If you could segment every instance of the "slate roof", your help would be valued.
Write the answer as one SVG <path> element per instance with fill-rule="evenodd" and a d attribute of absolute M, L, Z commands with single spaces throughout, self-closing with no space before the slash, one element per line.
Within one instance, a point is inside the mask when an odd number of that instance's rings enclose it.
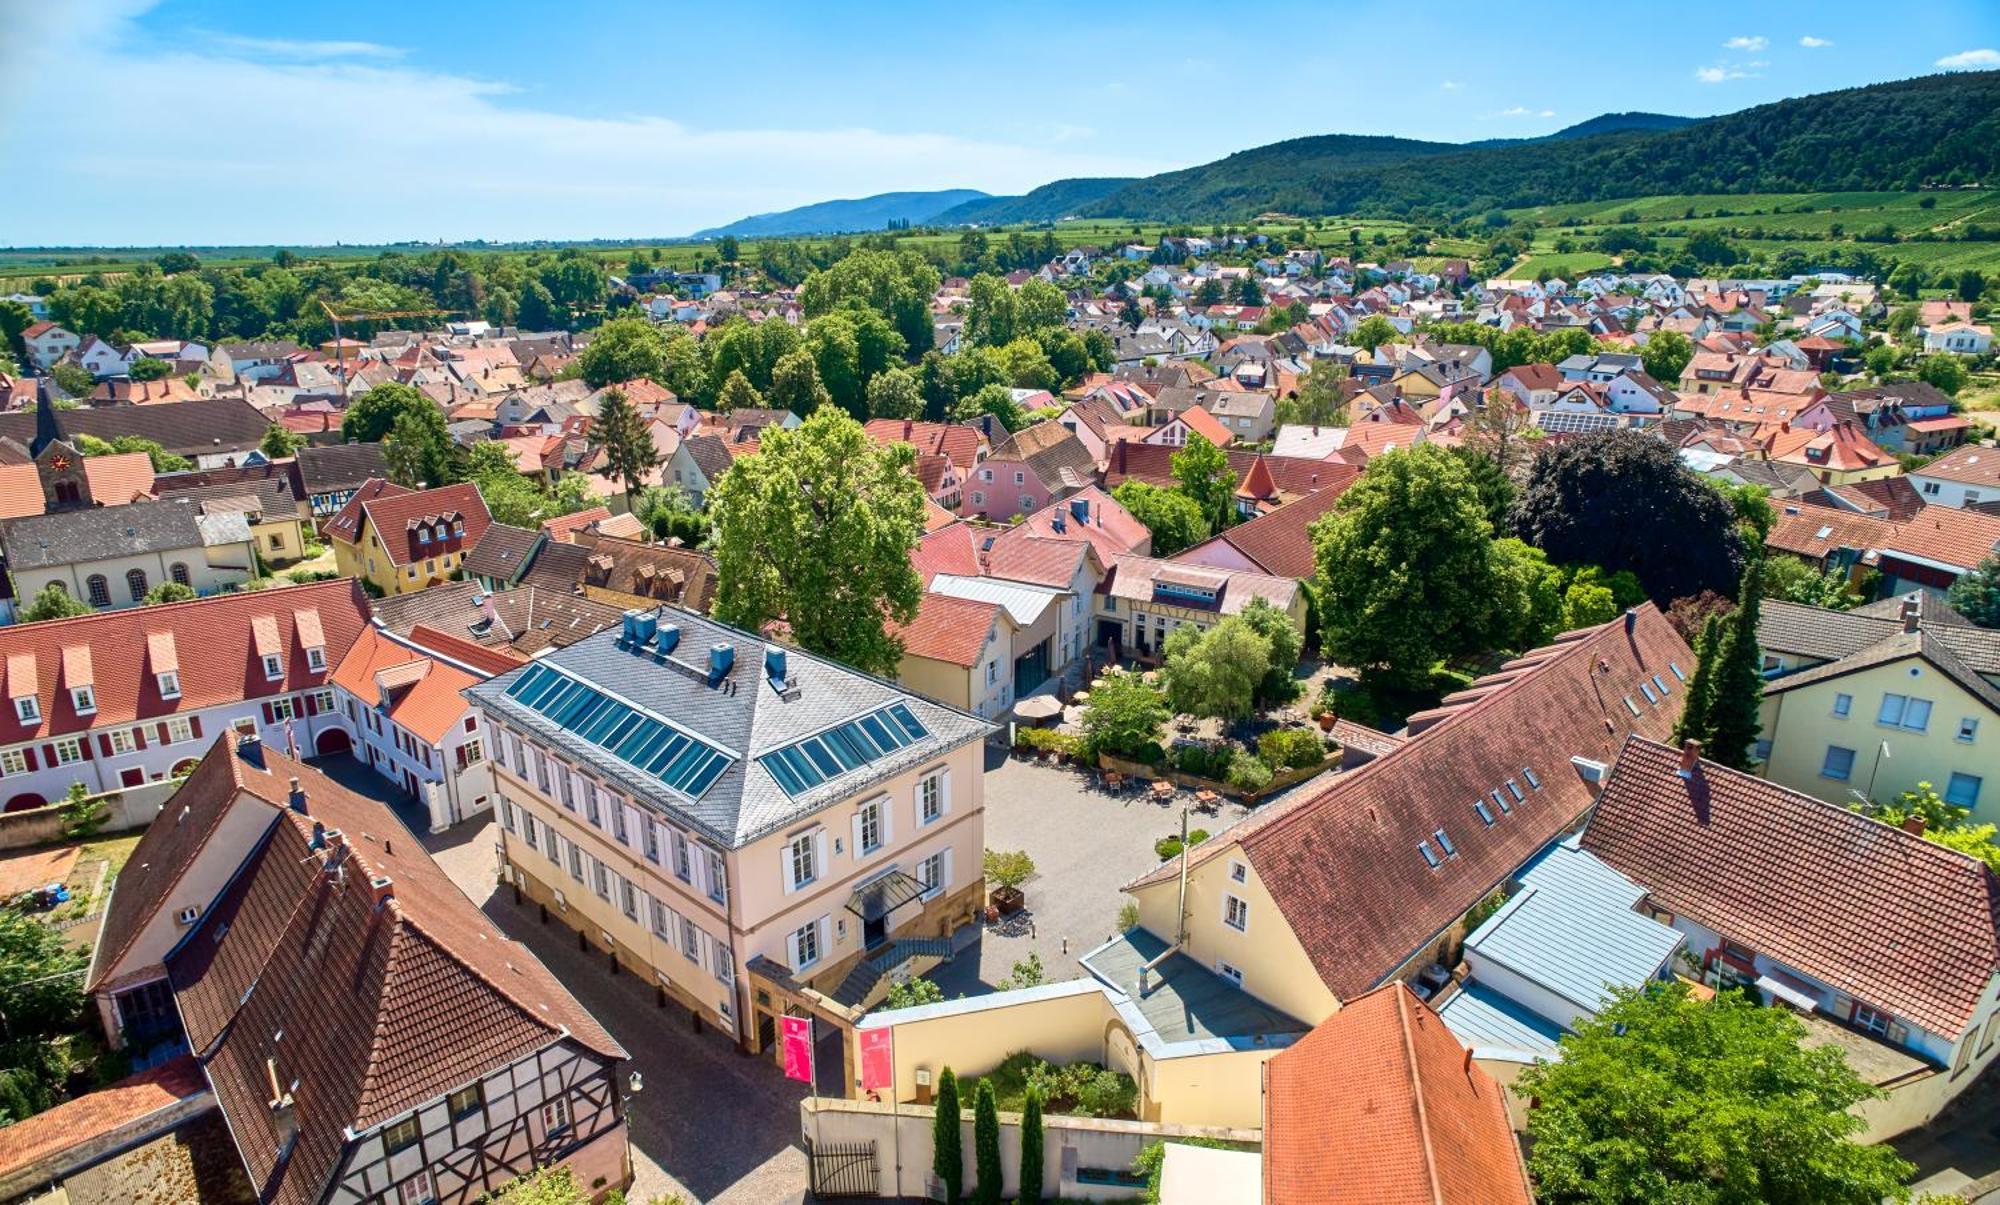
<path fill-rule="evenodd" d="M 252 491 L 267 502 L 266 509 L 272 513 L 286 507 L 296 511 L 302 510 L 300 503 L 307 501 L 307 494 L 301 483 L 298 463 L 294 460 L 281 460 L 234 467 L 165 474 L 153 479 L 153 491 L 164 497 L 170 494 L 219 486 L 230 486 L 239 492 Z"/>
<path fill-rule="evenodd" d="M 1955 653 L 1938 633 L 1931 631 L 1904 632 L 1899 630 L 1861 652 L 1772 680 L 1765 685 L 1765 696 L 1779 695 L 1806 686 L 1846 676 L 1859 671 L 1915 657 L 1923 659 L 1995 711 L 2000 713 L 2000 691 Z"/>
<path fill-rule="evenodd" d="M 277 473 L 264 477 L 251 477 L 239 482 L 188 486 L 176 489 L 169 485 L 161 487 L 162 500 L 179 499 L 193 500 L 206 513 L 237 509 L 248 503 L 264 522 L 297 520 L 299 516 L 298 502 L 286 474 Z"/>
<path fill-rule="evenodd" d="M 1635 737 L 1628 742 L 1582 837 L 1582 847 L 1646 889 L 1653 903 L 1868 1003 L 1952 1040 L 1964 1031 L 2000 965 L 2000 881 L 1978 860 L 1834 804 L 1704 761 L 1692 780 L 1678 777 L 1679 753 L 1664 745 Z"/>
<path fill-rule="evenodd" d="M 358 488 L 370 478 L 385 478 L 389 469 L 380 443 L 356 443 L 325 446 L 309 446 L 299 449 L 295 458 L 303 489 L 308 495 L 334 493 Z"/>
<path fill-rule="evenodd" d="M 1521 1154 L 1508 1120 L 1504 1087 L 1470 1059 L 1440 1018 L 1398 982 L 1359 997 L 1265 1064 L 1264 1201 L 1271 1205 L 1530 1205 L 1533 1200 Z"/>
<path fill-rule="evenodd" d="M 250 451 L 259 445 L 271 424 L 263 413 L 241 398 L 199 398 L 184 401 L 140 406 L 87 407 L 54 411 L 55 423 L 65 439 L 73 443 L 79 435 L 88 434 L 109 442 L 124 436 L 135 436 L 159 443 L 166 452 L 189 457 Z M 0 413 L 0 435 L 26 445 L 35 437 L 37 415 L 35 411 Z"/>
<path fill-rule="evenodd" d="M 626 1053 L 525 947 L 508 939 L 461 893 L 418 842 L 375 802 L 353 794 L 313 768 L 261 746 L 232 751 L 223 739 L 178 794 L 242 795 L 271 813 L 269 836 L 249 852 L 241 872 L 167 961 L 169 976 L 192 1046 L 199 1054 L 261 1200 L 282 1203 L 318 1201 L 353 1132 L 363 1132 L 542 1048 L 572 1041 L 610 1061 Z M 294 1100 L 299 1138 L 285 1159 L 269 1087 L 272 1066 Z M 295 778 L 304 790 L 304 812 L 288 807 L 289 782 Z M 389 900 L 377 903 L 370 879 L 386 876 Z M 339 845 L 316 838 L 316 830 L 342 833 Z"/>
<path fill-rule="evenodd" d="M 543 532 L 496 523 L 491 524 L 467 553 L 462 563 L 464 571 L 468 576 L 487 578 L 512 584 L 527 567 L 533 553 L 543 539 Z"/>
<path fill-rule="evenodd" d="M 734 459 L 724 438 L 718 435 L 706 433 L 694 433 L 683 439 L 681 447 L 693 461 L 710 487 L 717 484 L 730 467 Z"/>
<path fill-rule="evenodd" d="M 215 541 L 202 530 L 199 505 L 193 500 L 171 498 L 149 503 L 65 511 L 15 518 L 0 524 L 0 547 L 4 547 L 9 567 L 15 570 L 44 568 L 155 553 L 200 549 Z M 236 538 L 247 539 L 247 530 Z"/>
<path fill-rule="evenodd" d="M 713 644 L 731 647 L 735 665 L 725 680 L 732 689 L 710 688 L 706 679 L 623 646 L 621 630 L 605 631 L 539 658 L 536 662 L 615 692 L 623 700 L 734 755 L 734 763 L 697 799 L 690 799 L 621 762 L 506 695 L 506 690 L 524 669 L 468 689 L 467 694 L 507 725 L 531 733 L 606 777 L 639 801 L 733 849 L 866 789 L 870 784 L 927 762 L 986 735 L 992 726 L 969 713 L 911 694 L 900 687 L 795 648 L 785 650 L 796 695 L 788 700 L 764 676 L 765 640 L 687 611 L 662 606 L 653 612 L 660 623 L 680 626 L 676 657 L 703 668 Z M 882 759 L 830 779 L 794 798 L 755 759 L 764 754 L 898 701 L 908 707 L 930 734 Z"/>
<path fill-rule="evenodd" d="M 475 581 L 446 582 L 420 591 L 376 599 L 370 603 L 375 618 L 389 630 L 410 637 L 421 627 L 472 640 L 485 647 L 506 647 L 529 657 L 548 647 L 562 647 L 621 622 L 622 609 L 574 595 L 526 586 L 484 595 Z"/>
<path fill-rule="evenodd" d="M 1267 806 L 1196 848 L 1197 863 L 1240 847 L 1328 988 L 1339 998 L 1353 998 L 1375 986 L 1585 815 L 1596 789 L 1571 762 L 1574 757 L 1608 765 L 1630 732 L 1664 738 L 1679 716 L 1685 688 L 1674 667 L 1692 675 L 1694 655 L 1652 604 L 1648 602 L 1622 618 L 1564 635 L 1557 643 L 1524 655 L 1446 699 L 1440 709 L 1412 716 L 1407 740 L 1361 767 L 1316 780 L 1324 784 Z M 1471 805 L 1497 791 L 1512 805 L 1485 827 Z M 1177 868 L 1171 863 L 1137 880 L 1135 887 L 1168 880 Z M 1639 687 L 1656 681 L 1668 689 L 1658 703 L 1647 701 Z M 1444 856 L 1434 834 L 1443 829 L 1457 853 Z M 1429 867 L 1418 848 L 1429 840 L 1440 865 Z"/>
<path fill-rule="evenodd" d="M 1758 642 L 1763 649 L 1822 661 L 1835 661 L 1865 651 L 1902 632 L 1900 617 L 1902 598 L 1891 598 L 1870 606 L 1843 612 L 1777 600 L 1765 600 L 1760 611 Z M 1954 612 L 1944 616 L 1949 606 L 1927 592 L 1919 592 L 1920 628 L 1936 637 L 1977 673 L 2000 675 L 2000 632 L 1975 627 Z"/>

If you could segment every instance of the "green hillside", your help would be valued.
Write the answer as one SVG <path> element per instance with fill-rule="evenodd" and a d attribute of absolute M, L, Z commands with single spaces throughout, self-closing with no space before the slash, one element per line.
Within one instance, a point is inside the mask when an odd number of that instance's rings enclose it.
<path fill-rule="evenodd" d="M 890 192 L 863 198 L 822 202 L 775 213 L 758 215 L 697 232 L 692 238 L 706 238 L 841 233 L 881 230 L 892 223 L 921 224 L 933 221 L 940 212 L 965 203 L 985 199 L 989 194 L 967 188 L 920 192 Z"/>
<path fill-rule="evenodd" d="M 940 225 L 1000 225 L 1057 221 L 1075 215 L 1119 189 L 1134 182 L 1131 178 L 1073 178 L 1055 181 L 1018 196 L 991 196 L 957 205 L 935 216 L 931 221 Z"/>
<path fill-rule="evenodd" d="M 1261 213 L 1407 215 L 1414 211 L 1442 215 L 1664 195 L 1816 191 L 1909 190 L 1928 185 L 1990 181 L 2000 174 L 2000 71 L 1939 75 L 1791 99 L 1656 132 L 1630 131 L 1484 147 L 1336 136 L 1299 139 L 1245 151 L 1210 164 L 1140 180 L 1108 195 L 1087 213 L 1170 221 L 1238 220 Z"/>

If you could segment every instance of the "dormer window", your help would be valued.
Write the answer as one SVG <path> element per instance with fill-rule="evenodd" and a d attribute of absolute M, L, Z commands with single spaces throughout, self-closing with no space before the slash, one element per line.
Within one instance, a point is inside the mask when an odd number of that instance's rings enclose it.
<path fill-rule="evenodd" d="M 417 529 L 418 543 L 428 545 L 431 541 L 431 532 L 429 527 L 425 526 L 421 526 Z"/>
<path fill-rule="evenodd" d="M 456 538 L 464 535 L 464 525 L 462 521 L 454 521 L 452 527 L 452 535 Z"/>
<path fill-rule="evenodd" d="M 279 680 L 283 675 L 283 665 L 280 657 L 275 654 L 267 654 L 262 658 L 265 675 L 270 680 Z"/>
<path fill-rule="evenodd" d="M 71 691 L 74 710 L 79 714 L 85 715 L 92 714 L 96 711 L 96 705 L 93 686 L 77 686 Z"/>
<path fill-rule="evenodd" d="M 176 699 L 180 697 L 181 690 L 177 672 L 168 671 L 156 674 L 156 683 L 160 696 L 164 699 Z"/>
<path fill-rule="evenodd" d="M 31 724 L 39 723 L 41 719 L 37 697 L 30 695 L 18 697 L 14 700 L 17 717 L 22 723 Z"/>
<path fill-rule="evenodd" d="M 316 672 L 323 671 L 326 667 L 325 651 L 323 647 L 315 646 L 306 649 L 307 660 L 309 669 Z"/>

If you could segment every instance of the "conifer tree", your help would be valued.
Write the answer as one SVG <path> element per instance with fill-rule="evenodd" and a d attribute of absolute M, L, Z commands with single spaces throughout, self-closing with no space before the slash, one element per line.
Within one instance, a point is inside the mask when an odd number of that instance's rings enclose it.
<path fill-rule="evenodd" d="M 1044 1144 L 1041 1093 L 1031 1085 L 1026 1091 L 1021 1123 L 1021 1146 L 1017 1196 L 1018 1205 L 1040 1205 L 1044 1170 Z"/>
<path fill-rule="evenodd" d="M 624 482 L 628 494 L 636 493 L 648 472 L 659 464 L 660 456 L 644 419 L 620 389 L 612 388 L 605 392 L 594 428 L 605 455 L 607 476 Z"/>
<path fill-rule="evenodd" d="M 1694 645 L 1696 664 L 1692 678 L 1688 682 L 1685 702 L 1671 738 L 1677 747 L 1691 739 L 1708 743 L 1712 737 L 1710 718 L 1712 708 L 1717 655 L 1723 633 L 1724 617 L 1711 613 L 1704 622 Z"/>
<path fill-rule="evenodd" d="M 943 1188 L 945 1205 L 961 1205 L 963 1170 L 961 1128 L 962 1119 L 955 1074 L 946 1066 L 939 1076 L 933 1128 L 933 1172 Z"/>
<path fill-rule="evenodd" d="M 1761 728 L 1759 715 L 1763 693 L 1762 657 L 1757 638 L 1761 596 L 1761 567 L 1755 560 L 1747 567 L 1736 610 L 1727 618 L 1720 646 L 1708 718 L 1711 733 L 1706 756 L 1724 766 L 1747 771 L 1752 763 L 1751 751 Z"/>
<path fill-rule="evenodd" d="M 996 1104 L 990 1080 L 981 1078 L 975 1092 L 974 1120 L 975 1158 L 977 1181 L 974 1197 L 975 1205 L 1000 1205 L 1003 1182 Z"/>

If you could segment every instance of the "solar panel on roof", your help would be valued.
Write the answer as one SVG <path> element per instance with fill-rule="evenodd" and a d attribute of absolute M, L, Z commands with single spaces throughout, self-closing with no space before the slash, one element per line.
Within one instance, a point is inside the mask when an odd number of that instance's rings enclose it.
<path fill-rule="evenodd" d="M 818 734 L 760 756 L 758 760 L 788 794 L 797 796 L 838 775 L 871 763 L 930 734 L 906 704 L 894 703 Z"/>
<path fill-rule="evenodd" d="M 531 665 L 504 693 L 576 737 L 586 741 L 690 798 L 699 798 L 735 759 L 652 715 L 614 699 L 546 665 Z"/>

